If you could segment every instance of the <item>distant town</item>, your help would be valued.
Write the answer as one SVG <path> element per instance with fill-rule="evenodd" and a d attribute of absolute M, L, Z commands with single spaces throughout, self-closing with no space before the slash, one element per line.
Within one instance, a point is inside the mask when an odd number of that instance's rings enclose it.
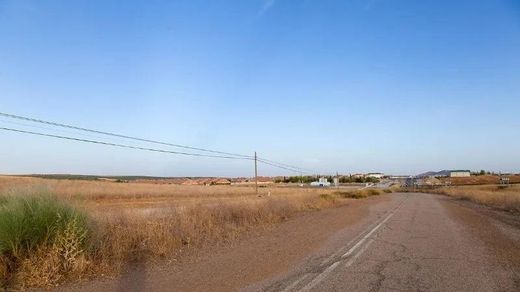
<path fill-rule="evenodd" d="M 41 174 L 21 175 L 19 176 L 46 178 L 61 179 L 90 180 L 107 181 L 121 183 L 143 183 L 164 184 L 187 185 L 246 185 L 258 183 L 258 185 L 279 184 L 296 184 L 320 187 L 324 187 L 355 184 L 373 185 L 385 181 L 401 181 L 404 185 L 412 183 L 416 185 L 443 186 L 453 183 L 458 184 L 468 184 L 498 183 L 506 181 L 509 183 L 520 183 L 520 174 L 506 173 L 498 173 L 482 170 L 478 171 L 462 170 L 444 170 L 440 171 L 432 171 L 423 173 L 416 175 L 391 175 L 378 172 L 345 174 L 327 175 L 280 176 L 258 176 L 255 181 L 255 177 L 165 177 L 143 176 L 109 176 L 87 175 L 55 174 Z"/>

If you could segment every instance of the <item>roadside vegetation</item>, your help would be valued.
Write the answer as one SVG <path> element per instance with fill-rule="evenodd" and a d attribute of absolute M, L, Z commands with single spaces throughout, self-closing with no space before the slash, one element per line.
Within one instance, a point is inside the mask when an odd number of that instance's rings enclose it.
<path fill-rule="evenodd" d="M 346 198 L 359 199 L 366 198 L 372 196 L 377 196 L 383 194 L 381 193 L 386 193 L 393 192 L 389 189 L 382 190 L 378 189 L 374 189 L 368 188 L 369 189 L 365 189 L 346 191 L 338 191 L 334 193 L 336 195 L 342 198 Z"/>
<path fill-rule="evenodd" d="M 256 196 L 253 188 L 182 186 L 135 185 L 129 189 L 128 185 L 110 182 L 42 180 L 30 181 L 1 177 L 0 182 L 0 284 L 5 288 L 53 287 L 64 282 L 100 275 L 116 275 L 126 269 L 130 263 L 137 261 L 154 262 L 175 260 L 205 245 L 226 244 L 235 240 L 244 232 L 253 229 L 266 227 L 286 220 L 299 212 L 332 207 L 346 202 L 345 198 L 362 198 L 383 193 L 372 189 L 338 192 L 334 189 L 264 188 L 260 196 Z"/>
<path fill-rule="evenodd" d="M 0 283 L 5 286 L 12 282 L 33 283 L 40 285 L 51 285 L 60 281 L 64 274 L 80 274 L 84 271 L 91 233 L 87 215 L 64 203 L 56 200 L 47 193 L 26 192 L 15 195 L 7 194 L 0 195 Z"/>
<path fill-rule="evenodd" d="M 423 192 L 442 194 L 463 200 L 468 200 L 480 204 L 520 214 L 520 185 L 501 186 L 499 185 L 484 185 L 480 186 L 460 186 L 444 187 L 436 189 L 419 190 Z"/>

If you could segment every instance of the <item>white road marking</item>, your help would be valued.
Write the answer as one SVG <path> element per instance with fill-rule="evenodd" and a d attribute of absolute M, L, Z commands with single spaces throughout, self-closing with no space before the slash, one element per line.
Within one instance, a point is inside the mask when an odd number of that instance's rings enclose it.
<path fill-rule="evenodd" d="M 385 223 L 394 215 L 397 210 L 397 209 L 392 212 L 381 222 L 376 226 L 358 242 L 341 257 L 344 258 L 350 255 L 361 245 L 375 232 Z"/>
<path fill-rule="evenodd" d="M 334 258 L 338 256 L 340 254 L 344 252 L 344 250 L 351 246 L 351 244 L 352 244 L 361 238 L 367 231 L 368 230 L 377 224 L 378 224 L 378 221 L 368 225 L 368 229 L 362 232 L 357 235 L 352 239 L 342 248 L 341 248 L 326 259 L 322 261 L 321 265 L 324 265 L 328 263 Z M 389 212 L 385 212 L 385 214 L 387 213 Z"/>
<path fill-rule="evenodd" d="M 345 265 L 345 267 L 348 267 L 353 264 L 358 257 L 366 251 L 371 244 L 374 240 L 375 239 L 370 239 L 361 249 L 358 253 L 356 253 L 353 257 L 349 259 Z"/>
<path fill-rule="evenodd" d="M 305 274 L 304 276 L 295 281 L 290 285 L 285 288 L 282 292 L 286 292 L 290 291 L 295 287 L 301 282 L 309 276 L 311 275 L 309 274 Z"/>
<path fill-rule="evenodd" d="M 318 284 L 320 282 L 330 273 L 340 264 L 340 261 L 337 261 L 328 267 L 321 273 L 308 284 L 299 291 L 308 291 Z"/>
<path fill-rule="evenodd" d="M 374 240 L 370 239 L 358 252 L 354 254 L 354 253 L 363 243 L 369 239 L 372 234 L 373 234 L 384 224 L 400 209 L 404 202 L 404 199 L 398 207 L 397 207 L 386 217 L 376 226 L 372 229 L 358 242 L 343 255 L 342 259 L 352 255 L 352 257 L 347 262 L 345 266 L 347 267 L 353 264 L 356 259 L 367 249 Z M 317 285 L 341 263 L 341 260 L 333 263 L 317 276 L 309 283 L 299 291 L 308 291 Z M 297 285 L 297 282 L 293 287 Z"/>

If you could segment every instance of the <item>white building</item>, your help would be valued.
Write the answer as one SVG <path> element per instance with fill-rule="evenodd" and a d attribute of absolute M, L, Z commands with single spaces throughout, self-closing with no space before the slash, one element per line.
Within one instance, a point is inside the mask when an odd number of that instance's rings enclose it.
<path fill-rule="evenodd" d="M 470 177 L 471 174 L 469 170 L 452 170 L 449 172 L 449 176 L 452 177 Z"/>
<path fill-rule="evenodd" d="M 330 182 L 328 182 L 328 180 L 329 179 L 321 177 L 323 178 L 319 178 L 319 180 L 314 182 L 311 182 L 310 186 L 324 187 L 328 187 L 330 186 Z"/>
<path fill-rule="evenodd" d="M 365 176 L 368 177 L 380 179 L 384 177 L 384 174 L 382 173 L 369 173 Z"/>

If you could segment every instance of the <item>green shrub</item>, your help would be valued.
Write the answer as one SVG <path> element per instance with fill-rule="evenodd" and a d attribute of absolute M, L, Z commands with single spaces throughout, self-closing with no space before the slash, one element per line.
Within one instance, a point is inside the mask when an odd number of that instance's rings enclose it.
<path fill-rule="evenodd" d="M 382 191 L 377 189 L 359 189 L 361 190 L 345 191 L 339 191 L 335 193 L 335 194 L 344 198 L 348 198 L 359 199 L 366 198 L 370 196 L 374 196 L 379 195 L 383 192 Z"/>
<path fill-rule="evenodd" d="M 43 246 L 50 246 L 54 244 L 60 234 L 70 233 L 70 226 L 74 226 L 74 236 L 81 239 L 81 244 L 86 246 L 89 235 L 88 216 L 65 203 L 59 201 L 46 194 L 37 195 L 33 194 L 25 195 L 20 193 L 16 196 L 0 196 L 0 256 L 6 256 L 14 260 L 19 260 L 25 257 L 30 253 Z"/>

